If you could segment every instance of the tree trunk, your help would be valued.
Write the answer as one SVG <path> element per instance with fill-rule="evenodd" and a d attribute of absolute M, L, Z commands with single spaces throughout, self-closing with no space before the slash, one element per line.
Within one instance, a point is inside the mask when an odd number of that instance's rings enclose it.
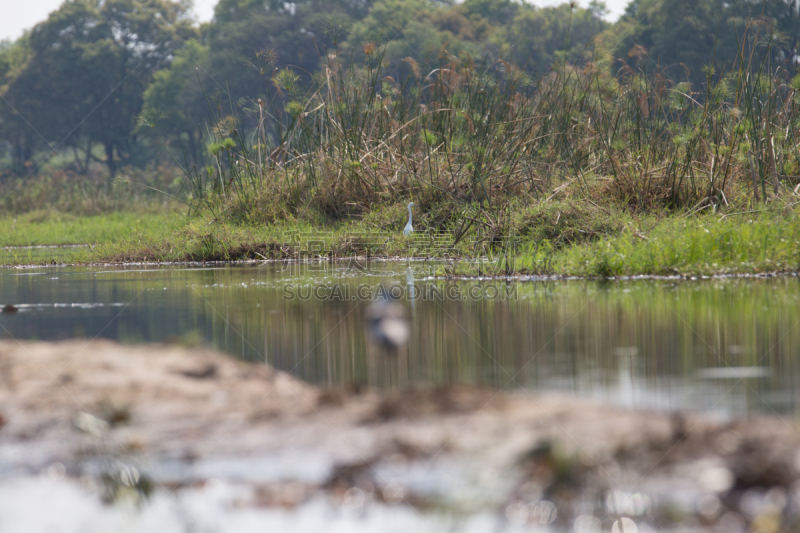
<path fill-rule="evenodd" d="M 28 144 L 24 138 L 19 138 L 15 143 L 14 155 L 20 167 L 23 167 L 26 162 L 32 160 L 32 151 Z"/>
<path fill-rule="evenodd" d="M 109 185 L 113 181 L 116 171 L 116 166 L 114 161 L 113 152 L 113 143 L 107 142 L 105 144 L 106 160 L 109 172 Z"/>
<path fill-rule="evenodd" d="M 87 176 L 89 171 L 89 166 L 91 162 L 93 144 L 92 141 L 87 141 L 87 146 L 85 152 L 85 160 L 84 165 L 87 171 Z"/>
<path fill-rule="evenodd" d="M 74 163 L 73 167 L 78 171 L 78 173 L 84 176 L 88 176 L 89 172 L 89 168 L 91 161 L 91 142 L 88 142 L 88 146 L 84 147 L 79 145 L 78 143 L 71 145 L 74 158 Z"/>
<path fill-rule="evenodd" d="M 12 150 L 14 162 L 21 168 L 24 162 L 24 158 L 22 150 L 22 143 L 16 140 L 13 144 L 13 150 Z"/>

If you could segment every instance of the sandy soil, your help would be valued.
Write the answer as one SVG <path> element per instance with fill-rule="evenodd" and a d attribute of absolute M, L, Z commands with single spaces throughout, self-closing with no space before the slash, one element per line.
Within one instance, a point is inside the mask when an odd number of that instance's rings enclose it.
<path fill-rule="evenodd" d="M 512 531 L 542 528 L 555 531 L 646 531 L 650 530 L 795 531 L 800 527 L 800 436 L 796 422 L 764 417 L 722 424 L 693 415 L 621 410 L 568 397 L 461 388 L 391 391 L 318 389 L 267 366 L 240 362 L 211 350 L 170 345 L 125 346 L 105 341 L 76 340 L 62 343 L 0 343 L 0 531 L 263 531 L 265 527 L 281 530 L 406 531 L 425 528 L 437 531 Z"/>

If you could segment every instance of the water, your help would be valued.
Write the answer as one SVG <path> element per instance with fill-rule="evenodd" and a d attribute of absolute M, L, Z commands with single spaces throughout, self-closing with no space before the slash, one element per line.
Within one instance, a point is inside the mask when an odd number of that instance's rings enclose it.
<path fill-rule="evenodd" d="M 385 387 L 403 387 L 454 383 L 515 389 L 558 391 L 590 397 L 621 406 L 667 410 L 688 408 L 725 417 L 740 416 L 753 411 L 794 415 L 800 398 L 800 281 L 795 277 L 749 280 L 591 282 L 587 281 L 446 281 L 433 278 L 442 265 L 419 263 L 378 263 L 366 265 L 320 263 L 299 265 L 264 264 L 215 267 L 36 268 L 0 270 L 0 305 L 15 304 L 18 312 L 0 314 L 0 337 L 22 339 L 110 338 L 127 343 L 151 341 L 206 342 L 243 359 L 267 362 L 311 382 L 324 385 L 358 384 Z M 393 291 L 408 308 L 412 325 L 410 343 L 393 358 L 367 340 L 363 317 L 369 299 L 382 290 Z"/>

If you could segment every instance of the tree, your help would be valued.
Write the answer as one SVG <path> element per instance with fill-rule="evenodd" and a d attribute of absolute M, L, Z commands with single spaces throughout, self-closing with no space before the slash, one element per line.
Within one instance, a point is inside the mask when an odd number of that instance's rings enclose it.
<path fill-rule="evenodd" d="M 56 146 L 82 147 L 87 155 L 96 142 L 104 146 L 109 175 L 114 176 L 117 158 L 125 159 L 136 140 L 131 134 L 135 119 L 141 109 L 143 94 L 155 71 L 168 66 L 177 49 L 194 31 L 185 16 L 188 6 L 186 2 L 176 3 L 164 0 L 67 0 L 60 8 L 32 30 L 29 37 L 30 55 L 24 66 L 10 81 L 6 90 L 9 99 L 25 110 L 30 127 Z"/>
<path fill-rule="evenodd" d="M 645 64 L 651 71 L 655 68 L 665 69 L 675 78 L 685 79 L 687 74 L 696 81 L 705 82 L 703 68 L 713 63 L 717 75 L 730 70 L 741 53 L 747 57 L 755 50 L 757 58 L 762 57 L 768 42 L 777 62 L 773 67 L 797 68 L 798 46 L 800 42 L 800 17 L 797 0 L 633 0 L 616 26 L 609 31 L 604 40 L 611 43 L 611 49 L 619 67 L 621 62 L 632 66 L 642 62 L 643 52 L 647 51 Z M 613 35 L 627 35 L 623 40 L 613 39 Z M 637 52 L 630 53 L 638 45 Z"/>
<path fill-rule="evenodd" d="M 480 55 L 489 27 L 485 20 L 452 2 L 425 0 L 376 0 L 365 18 L 354 25 L 343 48 L 345 55 L 352 55 L 359 61 L 363 56 L 363 46 L 367 43 L 376 45 L 390 71 L 403 69 L 408 74 L 412 67 L 402 66 L 405 59 L 409 58 L 429 71 L 437 67 L 443 49 L 452 54 L 464 52 L 474 55 Z"/>
<path fill-rule="evenodd" d="M 510 24 L 500 29 L 495 35 L 494 40 L 507 59 L 531 72 L 543 73 L 550 69 L 556 61 L 562 62 L 579 63 L 584 59 L 584 52 L 589 50 L 593 38 L 608 26 L 601 18 L 602 12 L 595 6 L 587 9 L 581 8 L 572 8 L 567 3 L 555 7 L 539 8 L 527 5 L 519 9 Z"/>
<path fill-rule="evenodd" d="M 509 24 L 517 13 L 521 6 L 511 0 L 465 0 L 463 4 L 463 9 L 468 17 L 479 17 L 490 21 L 494 24 Z"/>
<path fill-rule="evenodd" d="M 157 128 L 161 135 L 179 137 L 186 134 L 190 157 L 195 164 L 200 162 L 198 147 L 202 134 L 202 129 L 209 116 L 209 105 L 202 87 L 210 87 L 213 83 L 208 74 L 210 66 L 210 47 L 194 39 L 188 41 L 184 47 L 176 52 L 175 56 L 169 67 L 155 72 L 152 82 L 144 93 L 144 109 L 154 114 L 152 127 Z"/>
<path fill-rule="evenodd" d="M 768 27 L 766 33 L 762 28 L 762 34 L 771 32 L 774 38 L 772 50 L 775 68 L 781 67 L 786 68 L 792 76 L 800 70 L 800 2 L 796 0 L 740 0 L 731 5 L 740 20 L 755 19 L 765 22 Z"/>
<path fill-rule="evenodd" d="M 28 32 L 13 43 L 6 41 L 0 42 L 0 137 L 6 141 L 12 157 L 13 165 L 17 172 L 21 172 L 26 162 L 32 158 L 34 149 L 41 140 L 25 121 L 24 116 L 28 115 L 36 108 L 36 102 L 29 99 L 15 101 L 9 90 L 9 85 L 19 74 L 28 60 L 30 52 Z"/>
<path fill-rule="evenodd" d="M 365 15 L 370 2 L 354 0 L 304 0 L 291 3 L 272 0 L 221 0 L 215 9 L 214 21 L 209 28 L 208 43 L 210 47 L 211 73 L 215 81 L 215 88 L 227 102 L 228 95 L 235 101 L 242 97 L 255 98 L 264 94 L 266 80 L 276 67 L 289 66 L 305 79 L 318 72 L 328 50 L 336 46 L 352 23 Z M 259 72 L 257 54 L 271 58 L 270 72 Z"/>

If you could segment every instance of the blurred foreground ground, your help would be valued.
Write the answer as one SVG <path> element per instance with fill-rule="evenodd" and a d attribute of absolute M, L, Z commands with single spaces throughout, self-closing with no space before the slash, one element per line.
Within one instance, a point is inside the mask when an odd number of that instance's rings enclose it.
<path fill-rule="evenodd" d="M 173 345 L 125 346 L 105 341 L 78 340 L 59 343 L 0 342 L 0 525 L 2 533 L 145 531 L 149 532 L 376 531 L 679 531 L 800 531 L 800 434 L 795 420 L 759 418 L 730 422 L 713 421 L 698 415 L 626 411 L 567 397 L 467 388 L 395 391 L 318 389 L 265 365 L 247 364 L 210 350 Z"/>

